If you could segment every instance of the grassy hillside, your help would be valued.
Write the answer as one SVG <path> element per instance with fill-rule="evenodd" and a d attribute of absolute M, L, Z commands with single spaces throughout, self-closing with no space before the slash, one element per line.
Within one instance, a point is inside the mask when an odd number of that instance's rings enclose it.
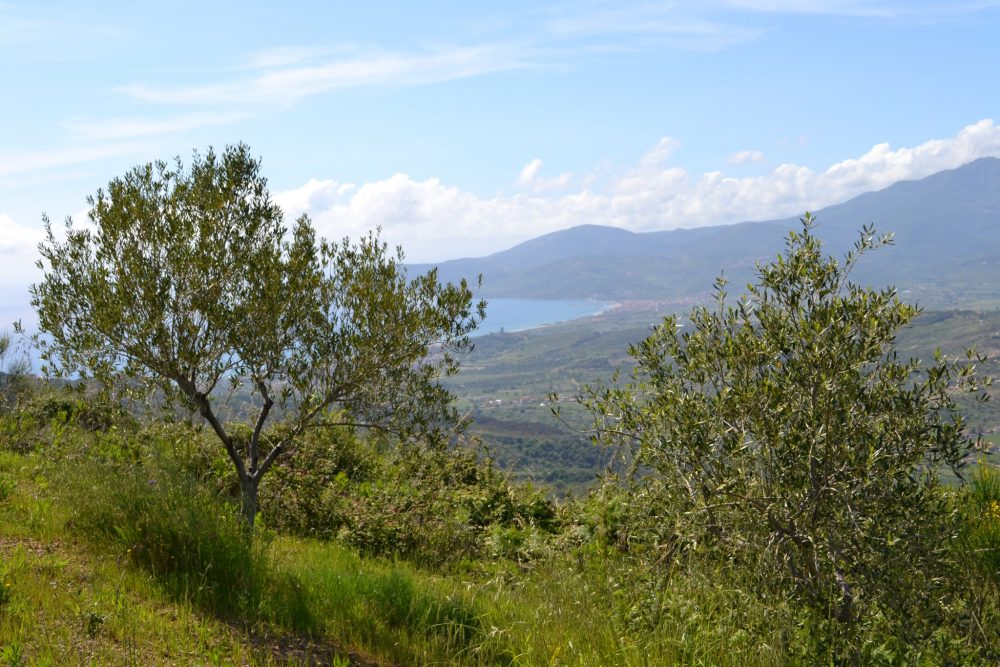
<path fill-rule="evenodd" d="M 299 464 L 287 463 L 264 492 L 264 530 L 249 542 L 236 521 L 232 481 L 211 440 L 198 430 L 174 424 L 143 424 L 71 394 L 43 397 L 0 421 L 0 665 L 144 665 L 167 664 L 274 665 L 648 665 L 652 664 L 777 665 L 809 663 L 822 648 L 807 618 L 790 598 L 770 595 L 753 574 L 712 559 L 710 552 L 689 554 L 666 569 L 651 568 L 646 548 L 623 540 L 628 518 L 617 511 L 613 487 L 582 501 L 554 506 L 462 456 L 387 450 L 384 444 L 347 439 L 299 450 Z M 1000 640 L 967 629 L 964 611 L 936 633 L 942 643 L 921 647 L 922 665 L 951 655 L 969 664 L 988 664 L 1000 649 Z M 975 495 L 955 496 L 978 527 L 977 559 L 998 553 L 1000 526 L 990 513 L 1000 498 L 1000 482 Z M 975 560 L 964 565 L 970 578 L 953 582 L 979 609 L 976 618 L 995 622 L 998 580 Z M 870 650 L 880 664 L 893 664 L 894 638 L 866 629 Z"/>
<path fill-rule="evenodd" d="M 0 665 L 151 665 L 156 664 L 301 665 L 647 665 L 652 664 L 793 665 L 820 649 L 792 600 L 758 595 L 753 576 L 694 553 L 661 574 L 648 568 L 643 550 L 623 545 L 610 490 L 583 502 L 553 507 L 539 502 L 531 490 L 509 485 L 464 457 L 392 453 L 381 445 L 346 439 L 332 449 L 303 450 L 306 461 L 275 478 L 265 500 L 266 529 L 249 542 L 236 522 L 230 481 L 211 444 L 199 431 L 176 425 L 140 424 L 70 395 L 49 397 L 0 421 Z M 961 619 L 939 632 L 949 648 L 924 648 L 930 665 L 943 654 L 986 665 L 991 651 L 981 637 L 965 637 Z M 334 536 L 304 537 L 320 524 L 295 520 L 321 508 L 344 521 Z M 313 498 L 302 476 L 306 469 L 332 473 L 336 499 Z M 976 604 L 996 605 L 996 581 L 977 580 Z M 962 503 L 987 511 L 1000 495 L 1000 485 L 988 494 Z M 400 551 L 398 535 L 409 534 L 416 547 Z M 889 647 L 892 639 L 875 634 L 868 641 Z M 425 520 L 440 515 L 448 507 L 444 524 Z"/>

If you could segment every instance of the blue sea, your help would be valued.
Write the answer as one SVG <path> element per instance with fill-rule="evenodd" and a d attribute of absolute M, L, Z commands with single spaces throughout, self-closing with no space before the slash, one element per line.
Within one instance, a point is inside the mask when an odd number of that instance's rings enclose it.
<path fill-rule="evenodd" d="M 492 333 L 519 331 L 557 322 L 561 322 L 598 314 L 615 305 L 610 303 L 592 301 L 542 300 L 510 299 L 495 298 L 487 300 L 486 319 L 474 335 L 482 335 Z"/>
<path fill-rule="evenodd" d="M 492 333 L 520 331 L 558 322 L 566 321 L 598 314 L 616 305 L 604 302 L 581 300 L 536 300 L 492 298 L 487 300 L 486 319 L 473 335 L 483 335 Z M 20 318 L 27 331 L 35 331 L 37 327 L 37 319 L 33 311 L 27 309 L 19 302 L 6 303 L 0 299 L 0 331 L 12 332 L 12 322 Z M 36 372 L 40 365 L 36 350 L 28 349 L 32 364 Z M 20 337 L 15 336 L 15 342 L 20 342 Z"/>

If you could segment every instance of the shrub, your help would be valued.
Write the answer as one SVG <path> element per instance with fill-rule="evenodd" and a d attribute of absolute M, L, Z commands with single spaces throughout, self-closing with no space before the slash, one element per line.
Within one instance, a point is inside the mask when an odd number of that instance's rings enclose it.
<path fill-rule="evenodd" d="M 584 402 L 594 413 L 597 436 L 607 444 L 624 448 L 633 465 L 624 548 L 644 547 L 661 569 L 683 551 L 700 550 L 757 574 L 750 579 L 780 595 L 793 595 L 817 639 L 816 649 L 836 661 L 858 660 L 866 653 L 863 636 L 897 637 L 904 648 L 930 641 L 946 616 L 950 547 L 958 525 L 953 508 L 938 479 L 942 466 L 957 468 L 973 448 L 954 402 L 955 390 L 979 390 L 973 353 L 966 364 L 938 358 L 927 368 L 915 360 L 899 361 L 894 348 L 896 332 L 920 312 L 899 300 L 894 289 L 872 290 L 850 283 L 849 274 L 862 254 L 891 240 L 867 228 L 843 262 L 823 254 L 808 213 L 801 232 L 789 233 L 786 254 L 758 268 L 759 279 L 736 304 L 730 303 L 720 278 L 715 307 L 696 307 L 682 329 L 676 316 L 667 317 L 651 336 L 630 350 L 637 366 L 632 383 L 591 390 Z"/>
<path fill-rule="evenodd" d="M 70 455 L 84 454 L 84 450 L 111 446 L 104 454 L 116 455 L 132 459 L 138 453 L 129 436 L 138 428 L 138 422 L 120 405 L 113 403 L 98 395 L 87 394 L 83 387 L 43 385 L 30 392 L 22 393 L 17 408 L 5 413 L 0 413 L 0 431 L 3 435 L 0 447 L 19 453 L 26 453 L 43 447 L 58 448 L 67 434 L 78 432 L 110 437 L 78 437 L 79 448 L 71 448 Z M 125 431 L 122 438 L 114 437 L 117 430 Z"/>
<path fill-rule="evenodd" d="M 497 547 L 517 543 L 532 543 L 532 552 L 537 554 L 539 538 L 528 534 L 552 532 L 558 523 L 554 506 L 542 492 L 527 485 L 515 485 L 467 448 L 436 449 L 417 444 L 402 444 L 373 437 L 360 438 L 348 431 L 317 429 L 295 439 L 292 454 L 279 460 L 271 480 L 261 488 L 261 512 L 265 524 L 280 532 L 324 539 L 338 538 L 369 554 L 402 557 L 433 568 L 487 555 L 525 557 L 526 550 Z"/>

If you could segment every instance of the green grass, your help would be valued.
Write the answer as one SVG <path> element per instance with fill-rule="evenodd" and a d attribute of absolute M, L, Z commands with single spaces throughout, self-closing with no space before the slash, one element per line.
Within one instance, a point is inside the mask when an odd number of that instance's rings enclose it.
<path fill-rule="evenodd" d="M 665 619 L 652 634 L 615 609 L 625 569 L 556 557 L 526 568 L 511 562 L 481 562 L 451 574 L 423 570 L 402 562 L 364 557 L 334 542 L 260 536 L 248 547 L 242 532 L 230 530 L 231 508 L 168 476 L 129 479 L 118 469 L 75 461 L 69 466 L 36 454 L 23 455 L 0 451 L 0 472 L 14 483 L 0 506 L 0 664 L 273 664 L 320 655 L 326 664 L 400 664 L 529 665 L 780 664 L 781 638 L 756 648 L 732 626 L 751 617 L 769 618 L 751 604 L 734 605 L 723 584 L 708 586 L 698 578 L 682 579 L 672 592 Z"/>
<path fill-rule="evenodd" d="M 26 454 L 6 451 L 0 438 L 0 479 L 6 492 L 0 498 L 0 665 L 293 664 L 376 665 L 815 665 L 820 647 L 793 596 L 771 592 L 745 570 L 713 560 L 710 553 L 694 553 L 667 566 L 650 549 L 631 551 L 601 541 L 594 506 L 574 505 L 577 517 L 556 534 L 531 533 L 538 543 L 510 554 L 439 565 L 362 555 L 346 544 L 272 534 L 265 528 L 250 541 L 234 518 L 236 512 L 220 486 L 156 452 L 180 431 L 94 432 L 71 428 L 47 430 L 48 443 Z M 943 629 L 941 640 L 959 645 L 952 653 L 978 663 L 967 642 L 1000 644 L 988 634 L 999 626 L 1000 476 L 982 471 L 967 488 L 954 492 L 965 518 L 957 552 L 963 560 L 957 585 L 971 589 L 957 601 L 959 625 Z M 871 664 L 931 664 L 944 653 L 926 646 L 920 659 L 905 655 L 875 626 L 866 637 Z M 485 539 L 506 540 L 502 530 Z"/>
<path fill-rule="evenodd" d="M 81 462 L 61 476 L 62 501 L 69 509 L 68 525 L 73 533 L 149 575 L 169 600 L 192 607 L 254 633 L 284 632 L 304 639 L 350 646 L 383 662 L 410 664 L 442 662 L 482 642 L 478 611 L 460 594 L 444 591 L 408 566 L 374 559 L 365 560 L 337 544 L 305 541 L 288 537 L 274 539 L 263 530 L 250 539 L 233 510 L 179 470 L 150 464 L 142 466 Z M 483 664 L 510 663 L 500 649 L 482 653 Z"/>
<path fill-rule="evenodd" d="M 156 577 L 131 565 L 126 557 L 79 539 L 66 529 L 67 509 L 51 499 L 50 464 L 36 455 L 21 456 L 0 450 L 0 471 L 15 483 L 11 494 L 0 503 L 0 665 L 44 665 L 111 664 L 134 665 L 199 662 L 203 664 L 269 664 L 268 656 L 243 639 L 238 631 L 195 606 L 168 598 Z"/>
<path fill-rule="evenodd" d="M 969 556 L 970 566 L 980 571 L 984 582 L 1000 583 L 1000 469 L 990 465 L 981 465 L 974 471 L 971 481 L 965 493 L 967 518 L 965 522 L 966 532 L 964 539 L 964 546 Z"/>
<path fill-rule="evenodd" d="M 513 655 L 501 643 L 491 642 L 483 622 L 484 610 L 450 580 L 419 571 L 405 564 L 361 558 L 353 552 L 334 544 L 285 538 L 275 541 L 271 553 L 274 566 L 287 580 L 296 582 L 302 604 L 314 619 L 321 619 L 322 631 L 384 660 L 404 664 L 449 664 L 458 658 L 469 664 L 510 664 Z"/>

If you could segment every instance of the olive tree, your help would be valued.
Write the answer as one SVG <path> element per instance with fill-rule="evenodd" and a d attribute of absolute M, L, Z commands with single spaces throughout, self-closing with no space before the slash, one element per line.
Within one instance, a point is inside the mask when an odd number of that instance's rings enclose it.
<path fill-rule="evenodd" d="M 728 300 L 723 279 L 718 280 L 715 305 L 693 308 L 686 322 L 670 315 L 631 351 L 636 367 L 630 382 L 591 389 L 580 399 L 593 411 L 597 440 L 626 449 L 632 464 L 633 489 L 646 512 L 646 537 L 657 543 L 659 556 L 703 545 L 728 562 L 761 565 L 784 589 L 835 625 L 850 623 L 870 611 L 893 616 L 903 624 L 915 604 L 933 604 L 954 525 L 939 488 L 939 474 L 945 467 L 957 468 L 976 443 L 967 438 L 955 402 L 955 390 L 981 391 L 974 352 L 958 362 L 939 355 L 928 365 L 897 356 L 896 335 L 920 310 L 899 300 L 894 289 L 869 289 L 851 282 L 850 273 L 865 252 L 892 241 L 865 227 L 853 250 L 841 260 L 824 254 L 814 231 L 814 219 L 806 213 L 801 231 L 789 233 L 785 255 L 758 267 L 758 279 L 738 302 Z"/>
<path fill-rule="evenodd" d="M 30 290 L 39 317 L 41 357 L 49 374 L 97 379 L 105 386 L 179 401 L 206 420 L 229 456 L 240 480 L 242 517 L 253 527 L 260 480 L 303 429 L 317 423 L 360 425 L 410 436 L 439 437 L 458 423 L 449 394 L 435 380 L 458 370 L 455 353 L 470 348 L 469 335 L 484 315 L 485 302 L 475 304 L 467 282 L 441 284 L 434 271 L 409 279 L 399 249 L 392 254 L 373 232 L 357 241 L 329 242 L 318 238 L 307 216 L 299 217 L 290 230 L 285 227 L 281 210 L 271 199 L 258 162 L 244 145 L 194 155 L 189 168 L 180 160 L 138 166 L 88 198 L 90 224 L 76 227 L 69 218 L 62 234 L 45 218 L 47 240 L 40 245 L 43 279 Z M 235 439 L 220 414 L 219 395 L 226 385 L 246 387 L 255 404 L 248 443 Z M 279 411 L 288 426 L 268 435 L 264 425 Z"/>

